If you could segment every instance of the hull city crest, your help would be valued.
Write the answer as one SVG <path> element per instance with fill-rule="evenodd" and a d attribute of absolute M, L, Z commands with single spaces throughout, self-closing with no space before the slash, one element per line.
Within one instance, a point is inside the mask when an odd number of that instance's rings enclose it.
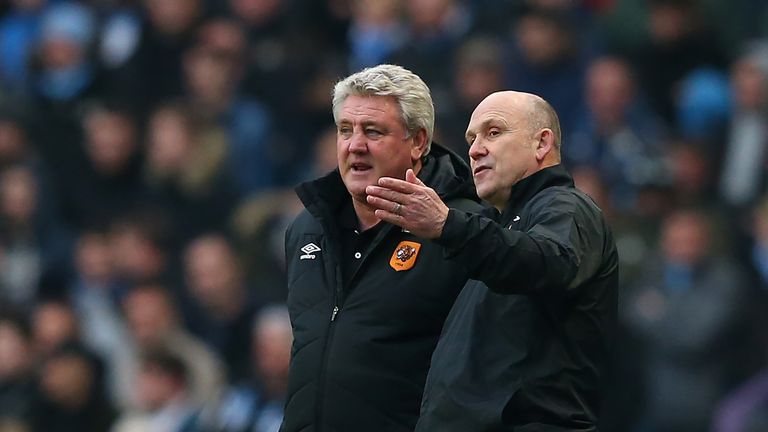
<path fill-rule="evenodd" d="M 402 241 L 396 247 L 390 260 L 390 266 L 396 271 L 403 271 L 408 270 L 414 266 L 421 246 L 419 243 L 408 241 Z"/>

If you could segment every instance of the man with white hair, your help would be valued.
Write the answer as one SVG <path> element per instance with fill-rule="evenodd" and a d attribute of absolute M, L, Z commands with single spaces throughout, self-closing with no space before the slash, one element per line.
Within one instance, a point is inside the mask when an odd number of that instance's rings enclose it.
<path fill-rule="evenodd" d="M 333 111 L 337 129 L 337 169 L 322 178 L 298 186 L 297 193 L 306 208 L 286 231 L 286 256 L 288 279 L 288 303 L 294 336 L 283 432 L 314 431 L 414 431 L 430 359 L 446 317 L 467 276 L 463 267 L 445 259 L 440 247 L 380 219 L 366 200 L 366 188 L 383 176 L 403 178 L 410 169 L 452 206 L 468 211 L 481 210 L 470 180 L 469 168 L 459 156 L 432 142 L 434 111 L 429 89 L 417 75 L 396 65 L 380 65 L 349 76 L 334 86 Z M 400 212 L 400 204 L 393 205 L 392 212 Z"/>

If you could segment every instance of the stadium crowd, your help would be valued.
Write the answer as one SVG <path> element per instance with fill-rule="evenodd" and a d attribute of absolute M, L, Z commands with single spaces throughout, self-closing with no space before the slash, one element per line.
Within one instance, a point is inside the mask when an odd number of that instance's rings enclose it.
<path fill-rule="evenodd" d="M 747 432 L 768 430 L 768 223 L 768 3 L 758 0 L 156 0 L 10 0 L 0 4 L 0 431 L 276 432 L 281 422 L 291 337 L 285 304 L 283 229 L 301 207 L 291 187 L 336 167 L 335 135 L 330 102 L 333 83 L 349 73 L 381 63 L 400 64 L 421 76 L 431 89 L 436 109 L 436 140 L 467 158 L 464 134 L 472 109 L 489 93 L 503 88 L 535 93 L 550 101 L 562 118 L 564 162 L 579 186 L 600 204 L 614 231 L 621 261 L 620 326 L 605 392 L 603 431 Z"/>

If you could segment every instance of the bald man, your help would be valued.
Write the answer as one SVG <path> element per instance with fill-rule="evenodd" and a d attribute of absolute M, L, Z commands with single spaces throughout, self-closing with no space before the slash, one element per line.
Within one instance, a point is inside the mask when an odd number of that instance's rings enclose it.
<path fill-rule="evenodd" d="M 434 191 L 422 184 L 409 169 L 404 180 L 385 177 L 366 189 L 368 202 L 376 208 L 376 216 L 422 237 L 434 239 L 457 264 L 465 266 L 473 279 L 465 286 L 450 313 L 433 356 L 416 431 L 597 431 L 599 408 L 599 388 L 616 319 L 618 272 L 618 259 L 614 241 L 598 206 L 586 195 L 575 188 L 572 179 L 560 163 L 560 126 L 556 113 L 546 101 L 532 94 L 507 91 L 491 94 L 474 110 L 466 133 L 472 170 L 478 195 L 496 209 L 484 216 L 447 208 Z"/>

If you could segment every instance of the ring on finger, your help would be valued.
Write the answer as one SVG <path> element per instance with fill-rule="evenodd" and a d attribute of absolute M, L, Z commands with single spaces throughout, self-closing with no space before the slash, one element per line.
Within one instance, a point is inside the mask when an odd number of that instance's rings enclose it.
<path fill-rule="evenodd" d="M 396 203 L 392 211 L 392 212 L 396 214 L 400 214 L 400 211 L 402 207 L 402 204 L 398 203 Z"/>

